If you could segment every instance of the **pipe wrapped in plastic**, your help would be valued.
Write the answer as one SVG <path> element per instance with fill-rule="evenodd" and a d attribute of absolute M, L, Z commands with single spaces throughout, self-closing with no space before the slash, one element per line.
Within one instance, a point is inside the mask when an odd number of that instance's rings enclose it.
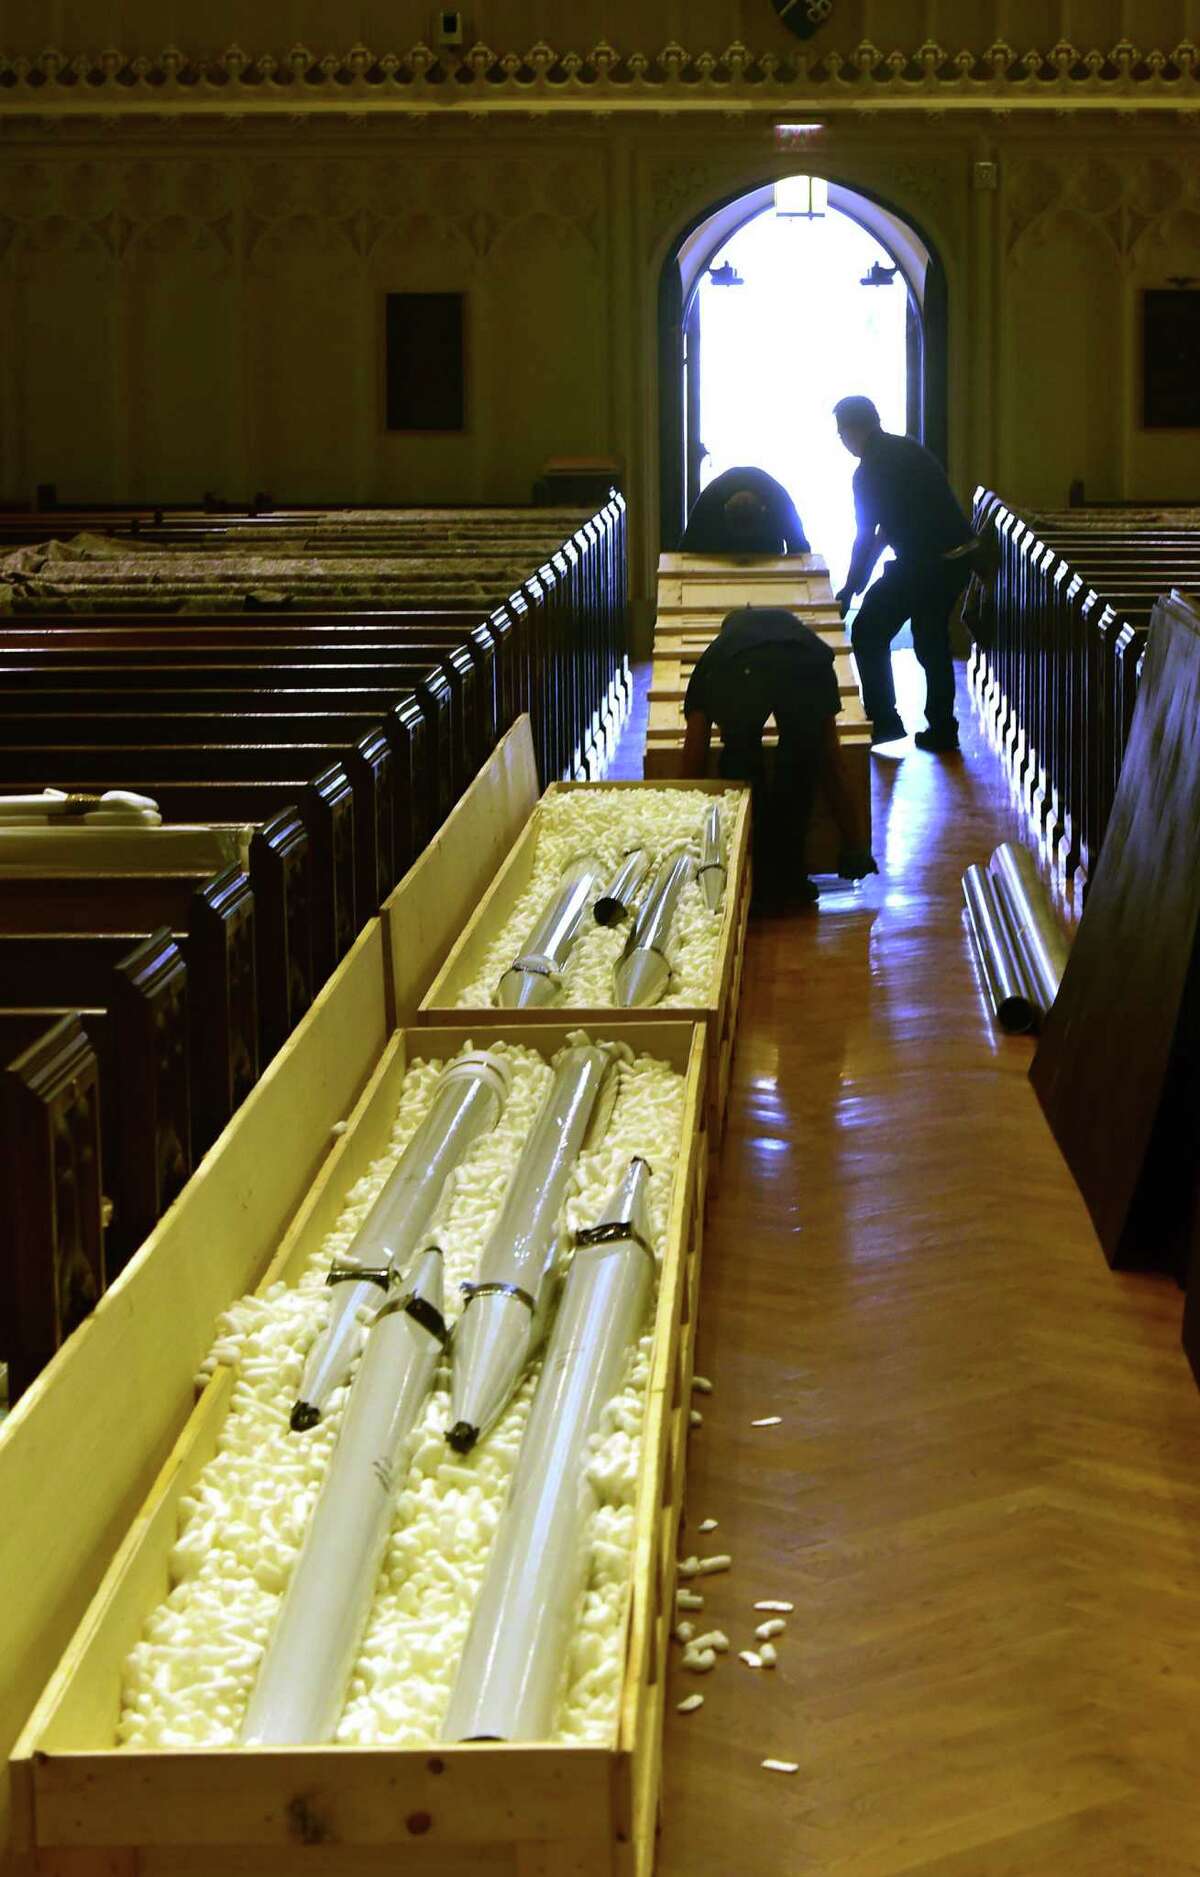
<path fill-rule="evenodd" d="M 614 1001 L 623 1008 L 642 1007 L 657 1003 L 668 987 L 672 972 L 666 949 L 679 898 L 692 873 L 695 861 L 685 847 L 664 858 L 639 912 L 625 948 L 614 968 Z"/>
<path fill-rule="evenodd" d="M 1000 899 L 1005 907 L 1023 965 L 1027 982 L 1039 1011 L 1045 1015 L 1054 1002 L 1067 961 L 1069 942 L 1029 848 L 1019 843 L 1003 843 L 993 853 L 990 865 Z"/>
<path fill-rule="evenodd" d="M 1016 945 L 992 879 L 984 868 L 972 864 L 963 876 L 962 886 L 970 929 L 994 1014 L 1003 1029 L 1011 1033 L 1028 1032 L 1035 1024 L 1035 1010 Z"/>
<path fill-rule="evenodd" d="M 611 927 L 620 923 L 628 916 L 652 864 L 650 854 L 643 848 L 634 848 L 627 853 L 617 871 L 595 903 L 594 916 L 597 923 L 605 927 Z"/>
<path fill-rule="evenodd" d="M 619 1045 L 583 1043 L 566 1047 L 555 1060 L 555 1077 L 539 1111 L 514 1172 L 500 1212 L 482 1252 L 475 1281 L 466 1288 L 466 1302 L 455 1329 L 452 1354 L 451 1425 L 446 1437 L 456 1452 L 467 1453 L 503 1411 L 544 1331 L 546 1305 L 556 1263 L 558 1217 L 575 1160 L 586 1143 L 600 1138 L 607 1127 L 616 1093 Z"/>
<path fill-rule="evenodd" d="M 701 857 L 697 877 L 706 905 L 711 912 L 718 912 L 723 902 L 727 871 L 724 863 L 721 838 L 721 816 L 719 803 L 714 803 L 705 815 L 701 839 Z"/>
<path fill-rule="evenodd" d="M 597 1225 L 580 1233 L 550 1338 L 508 1496 L 492 1546 L 442 1730 L 445 1740 L 540 1740 L 551 1735 L 588 1568 L 587 1531 L 597 1500 L 588 1480 L 591 1442 L 604 1407 L 620 1386 L 628 1351 L 644 1321 L 654 1273 L 646 1213 L 647 1162 L 635 1157 L 610 1198 Z"/>
<path fill-rule="evenodd" d="M 443 1257 L 439 1248 L 428 1246 L 415 1261 L 410 1292 L 390 1299 L 372 1326 L 329 1466 L 275 1623 L 240 1734 L 246 1744 L 281 1745 L 331 1740 L 345 1703 L 347 1685 L 369 1613 L 394 1514 L 395 1494 L 409 1439 L 433 1380 L 446 1340 L 443 1306 Z"/>
<path fill-rule="evenodd" d="M 518 957 L 503 975 L 497 988 L 497 999 L 504 1008 L 528 1008 L 551 1004 L 559 998 L 566 961 L 590 906 L 603 885 L 603 872 L 598 862 L 588 856 L 571 862 L 564 871 L 554 896 L 526 940 Z"/>
<path fill-rule="evenodd" d="M 296 1432 L 315 1425 L 334 1391 L 346 1380 L 362 1339 L 361 1312 L 381 1306 L 399 1280 L 432 1216 L 449 1175 L 476 1140 L 496 1126 L 507 1099 L 512 1075 L 503 1057 L 473 1050 L 450 1062 L 438 1081 L 427 1113 L 410 1140 L 342 1260 L 333 1264 L 327 1281 L 334 1290 L 329 1320 L 309 1352 L 290 1422 Z"/>

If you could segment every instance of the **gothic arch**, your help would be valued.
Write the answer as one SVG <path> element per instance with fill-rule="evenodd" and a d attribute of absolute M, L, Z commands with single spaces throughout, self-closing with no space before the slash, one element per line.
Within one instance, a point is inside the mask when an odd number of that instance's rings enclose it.
<path fill-rule="evenodd" d="M 909 210 L 839 171 L 839 166 L 796 159 L 775 161 L 766 175 L 761 172 L 686 216 L 658 245 L 658 382 L 660 534 L 663 547 L 673 545 L 681 532 L 686 509 L 685 421 L 683 403 L 684 326 L 699 275 L 714 252 L 768 205 L 775 181 L 784 175 L 819 174 L 830 184 L 830 204 L 868 230 L 900 267 L 914 311 L 911 380 L 918 394 L 910 404 L 910 426 L 944 462 L 947 454 L 948 408 L 948 297 L 946 272 L 937 240 Z"/>

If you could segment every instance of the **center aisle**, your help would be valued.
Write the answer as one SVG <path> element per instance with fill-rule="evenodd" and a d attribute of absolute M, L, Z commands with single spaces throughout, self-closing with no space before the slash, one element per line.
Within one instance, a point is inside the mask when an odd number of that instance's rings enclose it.
<path fill-rule="evenodd" d="M 994 1032 L 976 980 L 959 910 L 962 869 L 1020 830 L 997 758 L 982 740 L 960 683 L 963 760 L 936 760 L 913 750 L 873 760 L 879 880 L 823 895 L 818 914 L 752 925 L 719 1195 L 708 1224 L 696 1365 L 716 1392 L 697 1396 L 682 1554 L 732 1553 L 732 1571 L 704 1579 L 696 1630 L 724 1629 L 732 1648 L 706 1676 L 673 1667 L 668 1693 L 660 1877 L 885 1877 L 904 1871 L 948 1877 L 1170 1877 L 1199 1869 L 1200 1407 L 1179 1342 L 1181 1297 L 1167 1280 L 1109 1273 L 1026 1080 L 1031 1044 Z M 754 1641 L 756 1599 L 794 1602 L 773 1673 L 737 1659 Z M 761 1769 L 766 1757 L 800 1762 L 793 1778 Z M 697 1692 L 700 1711 L 681 1716 L 675 1704 Z"/>

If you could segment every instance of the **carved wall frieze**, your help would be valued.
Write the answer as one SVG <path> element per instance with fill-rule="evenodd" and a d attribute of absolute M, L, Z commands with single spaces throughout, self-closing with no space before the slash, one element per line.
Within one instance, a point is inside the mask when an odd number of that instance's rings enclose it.
<path fill-rule="evenodd" d="M 1171 49 L 1141 48 L 1126 39 L 1105 50 L 1066 43 L 1025 50 L 1001 41 L 981 49 L 957 49 L 928 40 L 914 47 L 886 49 L 867 41 L 843 50 L 756 51 L 738 41 L 720 53 L 671 43 L 654 53 L 602 43 L 587 52 L 560 51 L 542 41 L 525 51 L 496 51 L 482 43 L 456 53 L 418 43 L 404 52 L 377 52 L 359 43 L 342 53 L 319 54 L 304 46 L 252 55 L 235 45 L 207 59 L 170 47 L 157 52 L 46 50 L 36 57 L 0 55 L 0 111 L 219 111 L 235 118 L 263 108 L 306 117 L 316 112 L 360 112 L 372 106 L 484 114 L 492 107 L 526 103 L 606 110 L 620 104 L 670 108 L 784 103 L 806 97 L 828 103 L 937 99 L 958 103 L 1124 100 L 1164 104 L 1193 102 L 1200 94 L 1200 47 L 1187 39 Z"/>
<path fill-rule="evenodd" d="M 1040 252 L 1066 220 L 1087 226 L 1123 265 L 1134 265 L 1153 245 L 1191 243 L 1193 230 L 1200 227 L 1200 153 L 1183 150 L 1170 154 L 1123 154 L 1119 161 L 1096 154 L 1055 158 L 1042 154 L 1010 160 L 1005 193 L 1005 225 L 1007 250 L 1018 267 L 1028 252 Z"/>

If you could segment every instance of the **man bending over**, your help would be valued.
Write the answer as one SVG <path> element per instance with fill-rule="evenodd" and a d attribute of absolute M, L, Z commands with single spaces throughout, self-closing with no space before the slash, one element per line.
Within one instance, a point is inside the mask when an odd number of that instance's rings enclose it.
<path fill-rule="evenodd" d="M 819 892 L 807 874 L 806 845 L 812 808 L 818 790 L 823 790 L 840 833 L 840 877 L 857 880 L 876 870 L 844 771 L 834 721 L 841 707 L 832 649 L 808 627 L 787 610 L 748 607 L 729 614 L 694 666 L 683 704 L 686 720 L 682 774 L 689 779 L 706 775 L 713 722 L 721 728 L 720 773 L 724 778 L 751 782 L 753 799 L 755 911 L 781 911 L 790 898 L 812 905 Z M 779 735 L 773 777 L 768 785 L 762 738 L 767 719 L 773 715 Z"/>
<path fill-rule="evenodd" d="M 708 554 L 758 554 L 778 557 L 787 554 L 807 554 L 811 550 L 794 504 L 785 487 L 764 471 L 754 467 L 735 467 L 715 478 L 702 492 L 692 510 L 681 543 L 681 552 Z"/>

